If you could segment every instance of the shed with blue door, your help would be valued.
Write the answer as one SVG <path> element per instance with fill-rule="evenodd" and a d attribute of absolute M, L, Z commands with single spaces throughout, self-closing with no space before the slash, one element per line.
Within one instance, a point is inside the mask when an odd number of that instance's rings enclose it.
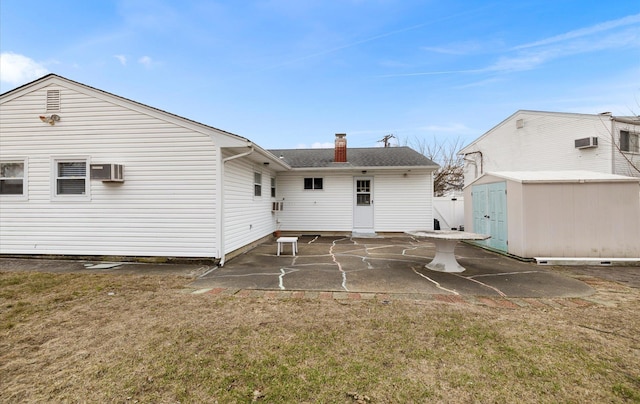
<path fill-rule="evenodd" d="M 525 258 L 541 257 L 584 258 L 640 258 L 640 179 L 631 177 L 586 171 L 507 171 L 485 173 L 464 188 L 465 214 L 465 229 L 475 233 L 490 234 L 491 238 L 479 243 L 487 248 Z"/>

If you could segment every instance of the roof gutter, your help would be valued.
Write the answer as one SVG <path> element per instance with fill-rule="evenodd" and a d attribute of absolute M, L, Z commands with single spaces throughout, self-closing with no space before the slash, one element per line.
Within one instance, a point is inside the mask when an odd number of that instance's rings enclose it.
<path fill-rule="evenodd" d="M 219 188 L 220 194 L 218 201 L 218 215 L 220 219 L 220 223 L 218 233 L 220 249 L 220 260 L 218 265 L 221 267 L 224 266 L 226 257 L 225 251 L 224 234 L 225 220 L 224 211 L 225 213 L 224 204 L 224 184 Z M 225 164 L 229 161 L 248 156 L 254 152 L 254 146 L 251 142 L 247 142 L 248 151 L 222 159 L 221 170 L 221 181 L 223 184 L 225 175 L 224 173 L 225 169 Z"/>
<path fill-rule="evenodd" d="M 613 121 L 635 125 L 640 125 L 640 118 L 633 119 L 620 117 L 613 117 L 612 115 L 611 120 Z"/>
<path fill-rule="evenodd" d="M 244 157 L 249 155 L 253 153 L 254 151 L 254 147 L 252 143 L 250 142 L 248 142 L 247 146 L 250 150 L 246 152 L 231 156 L 224 159 L 223 158 L 223 163 L 225 163 L 231 160 Z"/>

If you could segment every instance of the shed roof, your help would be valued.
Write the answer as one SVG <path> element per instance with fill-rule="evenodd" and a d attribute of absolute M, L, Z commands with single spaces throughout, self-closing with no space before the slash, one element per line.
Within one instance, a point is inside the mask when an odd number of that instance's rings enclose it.
<path fill-rule="evenodd" d="M 485 174 L 502 178 L 522 183 L 552 183 L 557 182 L 564 183 L 603 182 L 633 182 L 640 183 L 640 178 L 630 177 L 605 173 L 580 170 L 568 170 L 564 171 L 511 171 L 489 172 Z"/>
<path fill-rule="evenodd" d="M 438 165 L 427 157 L 408 147 L 394 147 L 384 148 L 379 147 L 375 148 L 348 148 L 347 153 L 347 163 L 338 163 L 334 162 L 334 148 L 322 149 L 273 149 L 268 151 L 282 159 L 293 168 L 305 168 L 309 169 L 322 168 L 369 168 L 373 167 L 386 168 L 403 168 L 408 167 L 437 169 Z"/>

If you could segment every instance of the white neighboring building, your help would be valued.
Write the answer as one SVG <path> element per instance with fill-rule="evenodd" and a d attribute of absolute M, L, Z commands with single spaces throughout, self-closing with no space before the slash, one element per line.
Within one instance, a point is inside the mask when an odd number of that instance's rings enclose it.
<path fill-rule="evenodd" d="M 640 258 L 640 117 L 615 117 L 608 114 L 593 115 L 520 110 L 512 115 L 461 150 L 465 163 L 465 230 L 492 235 L 490 239 L 481 244 L 493 249 L 528 258 L 535 256 L 554 257 Z"/>
<path fill-rule="evenodd" d="M 433 228 L 431 175 L 438 165 L 409 148 L 375 148 L 347 150 L 345 135 L 336 135 L 336 149 L 270 152 L 242 137 L 52 74 L 0 95 L 0 254 L 27 255 L 196 257 L 224 260 L 252 244 L 268 238 L 277 229 L 294 232 L 389 232 Z"/>
<path fill-rule="evenodd" d="M 500 171 L 540 171 L 585 170 L 627 176 L 640 177 L 640 172 L 635 168 L 640 168 L 640 117 L 616 117 L 609 114 L 582 114 L 520 110 L 515 113 L 462 149 L 459 154 L 463 155 L 465 163 L 465 185 L 469 184 L 484 173 Z"/>

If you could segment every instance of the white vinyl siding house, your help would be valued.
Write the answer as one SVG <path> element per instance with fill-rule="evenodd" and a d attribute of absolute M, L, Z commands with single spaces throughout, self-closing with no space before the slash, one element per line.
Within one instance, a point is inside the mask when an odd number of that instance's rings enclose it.
<path fill-rule="evenodd" d="M 603 173 L 640 177 L 640 173 L 631 167 L 630 162 L 640 168 L 640 154 L 633 152 L 620 152 L 621 132 L 636 133 L 640 132 L 640 119 L 613 117 L 608 114 L 593 115 L 588 114 L 546 112 L 521 110 L 515 113 L 481 136 L 460 151 L 465 161 L 465 184 L 468 184 L 484 173 L 498 171 L 586 170 Z M 595 137 L 598 144 L 592 147 L 580 148 L 576 147 L 575 140 Z M 632 139 L 629 144 L 634 144 Z"/>
<path fill-rule="evenodd" d="M 3 96 L 0 114 L 3 129 L 0 138 L 0 158 L 2 162 L 25 161 L 28 155 L 28 173 L 24 173 L 26 198 L 17 199 L 12 195 L 0 195 L 0 253 L 25 254 L 208 257 L 221 257 L 224 253 L 220 238 L 221 226 L 220 204 L 216 203 L 222 184 L 219 167 L 222 147 L 246 148 L 248 140 L 55 76 L 51 76 Z M 89 179 L 87 171 L 90 165 L 115 163 L 124 165 L 125 179 L 122 183 L 103 182 Z M 51 89 L 60 97 L 55 111 L 60 120 L 51 125 L 39 118 L 51 104 Z M 270 233 L 263 225 L 262 233 L 245 234 L 244 244 Z M 243 185 L 253 194 L 253 176 Z M 261 216 L 271 217 L 269 211 Z"/>
<path fill-rule="evenodd" d="M 359 213 L 365 212 L 366 231 L 398 231 L 433 228 L 431 209 L 432 188 L 431 175 L 438 165 L 409 148 L 365 148 L 352 151 L 361 162 L 336 162 L 324 160 L 324 167 L 315 164 L 333 150 L 311 150 L 304 154 L 305 163 L 295 166 L 280 154 L 264 150 L 247 139 L 53 74 L 50 74 L 0 96 L 0 254 L 136 257 L 187 257 L 219 259 L 223 265 L 226 258 L 268 237 L 277 229 L 293 232 L 350 232 L 359 228 L 355 223 Z M 354 180 L 365 176 L 370 203 L 354 204 Z M 342 156 L 347 155 L 345 134 L 341 134 Z M 296 150 L 282 150 L 284 154 L 296 157 Z M 310 189 L 305 189 L 306 178 L 310 179 Z"/>
<path fill-rule="evenodd" d="M 293 168 L 289 171 L 279 173 L 277 179 L 277 200 L 283 202 L 283 210 L 277 214 L 281 230 L 307 233 L 324 232 L 349 232 L 356 233 L 401 232 L 419 229 L 433 230 L 432 198 L 433 192 L 433 172 L 438 166 L 430 160 L 407 147 L 385 148 L 346 148 L 346 134 L 336 134 L 336 150 L 340 145 L 346 149 L 347 162 L 336 161 L 338 157 L 346 155 L 330 149 L 284 150 L 272 150 L 273 154 L 279 156 Z"/>
<path fill-rule="evenodd" d="M 247 159 L 235 159 L 224 162 L 224 213 L 223 217 L 224 249 L 225 255 L 271 233 L 275 230 L 275 219 L 271 212 L 271 197 L 264 192 L 267 187 L 266 181 L 274 173 L 262 164 L 258 166 Z M 259 184 L 261 188 L 261 195 L 256 195 L 256 188 Z M 229 153 L 223 153 L 224 158 L 231 157 Z M 255 182 L 260 177 L 260 183 Z"/>

